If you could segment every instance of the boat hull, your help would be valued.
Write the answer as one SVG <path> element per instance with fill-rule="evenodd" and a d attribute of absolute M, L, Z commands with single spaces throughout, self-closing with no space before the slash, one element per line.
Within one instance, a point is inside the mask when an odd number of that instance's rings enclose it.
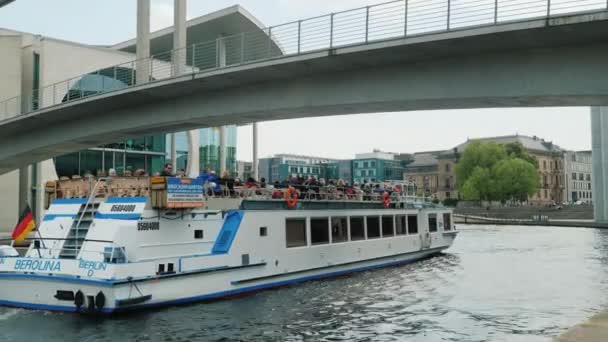
<path fill-rule="evenodd" d="M 47 277 L 40 275 L 12 274 L 3 274 L 1 279 L 2 285 L 0 289 L 0 305 L 27 309 L 96 314 L 110 314 L 198 302 L 208 301 L 248 295 L 252 293 L 305 282 L 344 276 L 359 272 L 402 265 L 418 261 L 438 254 L 449 246 L 435 248 L 384 257 L 371 260 L 364 260 L 341 265 L 328 266 L 315 269 L 269 275 L 261 278 L 249 278 L 250 273 L 240 269 L 188 274 L 178 274 L 155 279 L 142 279 L 130 281 L 112 281 L 97 282 L 57 277 Z M 56 299 L 57 291 L 62 291 L 75 293 L 79 291 L 85 294 L 84 301 L 79 308 L 73 301 Z M 93 297 L 102 292 L 106 303 L 103 307 L 96 306 Z"/>

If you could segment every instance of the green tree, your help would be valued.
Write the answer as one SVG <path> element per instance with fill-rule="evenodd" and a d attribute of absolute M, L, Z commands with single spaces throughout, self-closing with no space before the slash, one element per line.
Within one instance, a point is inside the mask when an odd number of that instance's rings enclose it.
<path fill-rule="evenodd" d="M 474 168 L 468 179 L 466 180 L 461 188 L 461 195 L 467 200 L 476 201 L 493 200 L 496 196 L 496 185 L 489 168 L 477 167 Z"/>
<path fill-rule="evenodd" d="M 518 158 L 510 158 L 501 161 L 495 166 L 493 172 L 497 193 L 497 199 L 504 201 L 511 200 L 526 201 L 528 197 L 535 194 L 540 184 L 539 176 L 535 165 L 526 160 Z"/>
<path fill-rule="evenodd" d="M 502 145 L 491 143 L 474 142 L 469 145 L 460 158 L 456 167 L 457 183 L 462 196 L 465 200 L 480 201 L 502 201 L 513 200 L 524 201 L 538 190 L 540 180 L 537 171 L 537 162 L 535 158 L 529 155 L 520 143 Z"/>
<path fill-rule="evenodd" d="M 505 151 L 510 158 L 517 158 L 522 159 L 530 163 L 538 170 L 538 160 L 534 157 L 528 153 L 528 152 L 520 142 L 515 142 L 504 145 Z"/>
<path fill-rule="evenodd" d="M 484 143 L 477 141 L 471 143 L 463 153 L 456 166 L 456 174 L 458 181 L 458 183 L 464 185 L 472 174 L 474 170 L 478 167 L 490 170 L 500 161 L 507 158 L 507 154 L 503 145 L 501 145 L 494 143 Z"/>

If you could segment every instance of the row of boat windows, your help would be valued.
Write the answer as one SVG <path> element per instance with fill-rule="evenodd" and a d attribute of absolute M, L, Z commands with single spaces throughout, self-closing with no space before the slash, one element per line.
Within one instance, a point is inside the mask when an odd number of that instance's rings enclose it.
<path fill-rule="evenodd" d="M 310 234 L 310 245 L 320 245 L 334 243 L 340 243 L 370 239 L 388 238 L 398 236 L 418 234 L 418 215 L 386 215 L 384 216 L 367 216 L 333 217 L 291 218 L 286 219 L 286 244 L 288 248 L 308 246 L 308 234 Z M 438 225 L 437 214 L 428 214 L 429 232 L 438 232 Z M 451 230 L 451 215 L 447 212 L 444 216 L 444 230 Z M 309 223 L 310 230 L 306 229 Z"/>

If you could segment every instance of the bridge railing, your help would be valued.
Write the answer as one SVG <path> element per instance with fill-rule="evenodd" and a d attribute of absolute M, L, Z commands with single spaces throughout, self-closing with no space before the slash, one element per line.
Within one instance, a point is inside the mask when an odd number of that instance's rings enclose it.
<path fill-rule="evenodd" d="M 297 55 L 340 47 L 359 45 L 380 41 L 452 31 L 462 29 L 561 16 L 576 13 L 605 11 L 608 7 L 608 0 L 397 0 L 301 20 L 204 42 L 152 56 L 148 58 L 110 66 L 35 90 L 29 94 L 8 99 L 0 102 L 0 121 L 41 109 L 142 84 L 176 77 L 184 74 L 201 73 L 271 59 Z"/>

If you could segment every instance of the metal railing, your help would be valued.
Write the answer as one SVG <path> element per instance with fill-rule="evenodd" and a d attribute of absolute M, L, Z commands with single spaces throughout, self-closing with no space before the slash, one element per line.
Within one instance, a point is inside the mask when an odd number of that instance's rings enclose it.
<path fill-rule="evenodd" d="M 0 102 L 0 121 L 44 108 L 122 89 L 149 82 L 168 79 L 185 74 L 201 73 L 270 59 L 297 55 L 340 47 L 367 44 L 372 42 L 438 33 L 467 28 L 496 25 L 502 23 L 532 20 L 585 12 L 598 12 L 608 10 L 608 0 L 397 0 L 297 21 L 199 43 L 146 58 L 104 68 L 38 89 L 25 96 L 18 96 Z"/>

